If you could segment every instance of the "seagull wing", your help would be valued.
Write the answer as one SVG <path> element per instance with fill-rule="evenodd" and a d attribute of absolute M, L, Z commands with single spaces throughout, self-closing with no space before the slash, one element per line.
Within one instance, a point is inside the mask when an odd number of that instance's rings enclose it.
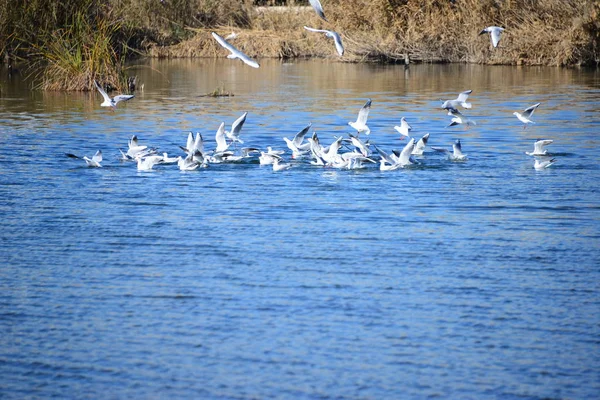
<path fill-rule="evenodd" d="M 468 91 L 461 92 L 457 98 L 456 100 L 459 102 L 466 102 L 468 98 L 468 97 L 472 92 L 472 90 L 466 90 Z"/>
<path fill-rule="evenodd" d="M 98 163 L 102 162 L 102 154 L 101 150 L 98 150 L 92 158 L 92 162 L 93 161 L 97 163 Z"/>
<path fill-rule="evenodd" d="M 309 2 L 319 17 L 326 21 L 327 21 L 323 9 L 319 0 L 309 0 Z"/>
<path fill-rule="evenodd" d="M 244 62 L 246 64 L 254 68 L 259 68 L 260 66 L 257 62 L 245 54 L 241 52 L 238 52 L 238 58 Z"/>
<path fill-rule="evenodd" d="M 535 142 L 534 147 L 534 154 L 543 154 L 544 152 L 544 147 L 554 142 L 552 141 L 554 140 L 547 139 L 545 140 L 539 140 Z"/>
<path fill-rule="evenodd" d="M 432 147 L 430 148 L 434 150 L 434 151 L 441 152 L 441 153 L 448 154 L 449 152 L 449 150 L 442 148 L 436 147 Z"/>
<path fill-rule="evenodd" d="M 186 144 L 186 153 L 188 153 L 193 152 L 194 142 L 193 133 L 190 131 L 188 135 L 187 141 Z"/>
<path fill-rule="evenodd" d="M 396 161 L 392 158 L 389 155 L 389 154 L 384 151 L 377 146 L 375 145 L 373 145 L 382 158 L 383 159 L 388 163 L 394 165 L 392 164 L 396 164 Z"/>
<path fill-rule="evenodd" d="M 367 122 L 368 116 L 372 102 L 370 98 L 361 109 L 358 114 L 357 123 L 360 124 L 366 124 Z"/>
<path fill-rule="evenodd" d="M 246 120 L 247 112 L 245 112 L 242 116 L 237 119 L 232 125 L 231 136 L 238 137 L 245 121 Z"/>
<path fill-rule="evenodd" d="M 215 136 L 215 140 L 217 144 L 216 152 L 220 152 L 225 151 L 228 147 L 225 136 L 224 129 L 224 122 L 222 122 L 217 131 Z"/>
<path fill-rule="evenodd" d="M 107 102 L 111 102 L 111 99 L 105 91 L 98 84 L 94 79 L 94 83 L 96 87 L 101 94 Z"/>
<path fill-rule="evenodd" d="M 312 28 L 305 26 L 304 25 L 304 29 L 305 29 L 312 32 L 315 32 L 324 33 L 326 34 L 331 31 L 325 30 L 323 30 Z"/>
<path fill-rule="evenodd" d="M 229 43 L 223 38 L 216 33 L 212 31 L 212 35 L 219 44 L 226 49 L 231 52 L 231 57 L 238 58 L 245 63 L 250 66 L 255 68 L 259 68 L 259 64 L 255 61 Z"/>
<path fill-rule="evenodd" d="M 113 98 L 115 105 L 120 102 L 123 101 L 127 101 L 133 98 L 135 96 L 133 95 L 118 95 Z"/>
<path fill-rule="evenodd" d="M 526 117 L 526 118 L 530 118 L 531 116 L 537 108 L 541 103 L 538 103 L 534 105 L 525 109 L 522 115 Z"/>
<path fill-rule="evenodd" d="M 344 49 L 340 35 L 336 32 L 330 31 L 327 34 L 327 36 L 332 37 L 334 40 L 335 46 L 337 51 L 340 56 L 343 56 L 344 52 Z"/>
<path fill-rule="evenodd" d="M 492 44 L 495 49 L 498 45 L 500 38 L 502 30 L 499 28 L 492 28 L 490 32 Z"/>
<path fill-rule="evenodd" d="M 312 125 L 312 123 L 309 123 L 309 124 L 294 136 L 293 143 L 297 147 L 299 147 L 302 143 L 307 132 L 308 132 Z"/>

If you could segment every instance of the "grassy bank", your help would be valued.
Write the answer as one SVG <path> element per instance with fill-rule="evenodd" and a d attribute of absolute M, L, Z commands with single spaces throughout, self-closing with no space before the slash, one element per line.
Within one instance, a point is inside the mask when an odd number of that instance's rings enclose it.
<path fill-rule="evenodd" d="M 126 61 L 138 55 L 161 57 L 225 57 L 227 53 L 209 36 L 212 29 L 224 34 L 234 31 L 239 32 L 234 44 L 253 57 L 320 57 L 338 60 L 331 41 L 322 35 L 304 31 L 304 25 L 341 32 L 346 50 L 342 62 L 402 62 L 406 59 L 416 62 L 461 62 L 495 64 L 568 66 L 573 65 L 598 65 L 600 58 L 600 1 L 552 0 L 321 0 L 329 22 L 320 20 L 306 1 L 276 1 L 226 0 L 161 0 L 116 0 L 105 2 L 94 0 L 67 0 L 60 2 L 45 0 L 18 1 L 0 0 L 0 51 L 7 63 L 19 58 L 28 61 L 34 86 L 48 90 L 92 90 L 94 78 L 122 91 L 127 88 Z M 489 35 L 478 35 L 482 28 L 492 25 L 505 26 L 499 48 L 491 49 Z"/>

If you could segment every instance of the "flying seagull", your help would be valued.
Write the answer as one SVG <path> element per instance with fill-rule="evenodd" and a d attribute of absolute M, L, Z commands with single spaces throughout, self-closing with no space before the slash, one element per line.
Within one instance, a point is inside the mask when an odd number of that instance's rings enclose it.
<path fill-rule="evenodd" d="M 328 30 L 324 30 L 316 29 L 305 26 L 303 28 L 309 31 L 314 32 L 324 33 L 326 37 L 333 38 L 335 45 L 337 51 L 340 56 L 343 56 L 344 52 L 344 49 L 340 35 L 336 32 Z"/>
<path fill-rule="evenodd" d="M 371 99 L 368 100 L 358 113 L 357 120 L 354 122 L 347 122 L 352 128 L 356 129 L 358 133 L 364 132 L 368 135 L 370 134 L 370 130 L 366 124 L 371 105 Z"/>
<path fill-rule="evenodd" d="M 500 40 L 500 35 L 504 29 L 505 28 L 501 28 L 498 26 L 489 26 L 478 33 L 481 35 L 485 33 L 489 33 L 492 40 L 492 46 L 497 47 L 498 47 L 498 43 Z"/>
<path fill-rule="evenodd" d="M 491 38 L 491 43 L 495 49 L 498 45 L 502 31 L 504 31 L 504 28 L 495 26 L 491 26 L 486 28 L 485 28 L 478 34 L 481 35 L 487 33 L 489 33 Z"/>
<path fill-rule="evenodd" d="M 472 107 L 471 103 L 467 103 L 468 96 L 472 93 L 472 90 L 466 90 L 468 91 L 461 92 L 456 99 L 443 101 L 441 108 L 448 110 L 457 110 L 459 105 L 464 108 L 469 109 Z"/>
<path fill-rule="evenodd" d="M 532 152 L 526 152 L 527 155 L 532 156 L 547 156 L 548 154 L 546 149 L 544 147 L 553 143 L 553 140 L 549 139 L 538 139 L 534 144 L 534 151 Z"/>
<path fill-rule="evenodd" d="M 325 16 L 324 12 L 319 0 L 309 0 L 309 2 L 319 17 L 326 21 L 328 21 Z"/>
<path fill-rule="evenodd" d="M 240 51 L 229 43 L 223 38 L 216 33 L 212 31 L 212 35 L 219 44 L 226 49 L 230 51 L 230 54 L 226 57 L 232 59 L 238 58 L 246 64 L 254 68 L 259 68 L 259 64 L 255 61 L 247 56 L 247 55 Z"/>
<path fill-rule="evenodd" d="M 70 153 L 65 153 L 67 157 L 79 159 L 83 159 L 88 167 L 95 167 L 97 168 L 102 167 L 100 163 L 102 162 L 102 153 L 99 149 L 91 159 L 86 156 L 80 157 Z"/>
<path fill-rule="evenodd" d="M 394 129 L 401 134 L 400 140 L 403 140 L 405 137 L 409 138 L 410 136 L 409 132 L 412 128 L 405 119 L 405 117 L 402 117 L 400 126 L 395 126 Z"/>
<path fill-rule="evenodd" d="M 534 112 L 541 103 L 538 103 L 532 106 L 531 106 L 524 110 L 522 114 L 517 112 L 512 113 L 520 120 L 520 121 L 524 123 L 524 130 L 527 126 L 527 124 L 534 123 L 530 118 Z"/>
<path fill-rule="evenodd" d="M 134 97 L 134 95 L 118 95 L 111 99 L 108 95 L 94 79 L 94 83 L 96 87 L 103 97 L 105 101 L 100 105 L 103 107 L 111 107 L 115 109 L 118 103 L 122 101 L 127 101 Z"/>

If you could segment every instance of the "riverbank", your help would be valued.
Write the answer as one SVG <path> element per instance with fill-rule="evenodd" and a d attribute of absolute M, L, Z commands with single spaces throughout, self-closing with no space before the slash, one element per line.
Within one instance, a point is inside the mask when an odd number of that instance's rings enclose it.
<path fill-rule="evenodd" d="M 292 0 L 281 6 L 263 6 L 260 1 L 234 0 L 227 2 L 165 0 L 152 5 L 136 0 L 125 0 L 115 3 L 102 4 L 93 0 L 70 0 L 59 3 L 41 0 L 20 8 L 11 6 L 8 0 L 0 0 L 0 12 L 8 17 L 0 22 L 0 52 L 7 63 L 18 59 L 29 64 L 34 87 L 46 90 L 93 90 L 93 79 L 99 79 L 107 87 L 122 90 L 128 88 L 127 61 L 140 56 L 166 58 L 189 57 L 226 57 L 228 53 L 217 44 L 210 34 L 212 30 L 224 34 L 239 33 L 232 43 L 253 58 L 327 58 L 343 62 L 386 62 L 463 63 L 561 66 L 598 65 L 600 61 L 600 2 L 552 0 L 425 0 L 338 0 L 322 1 L 327 21 L 321 20 L 307 3 Z M 340 33 L 346 50 L 342 58 L 337 55 L 332 40 L 321 34 L 306 31 L 303 26 L 332 30 Z M 482 29 L 491 25 L 502 26 L 505 30 L 497 48 L 491 47 L 489 35 L 478 35 Z"/>

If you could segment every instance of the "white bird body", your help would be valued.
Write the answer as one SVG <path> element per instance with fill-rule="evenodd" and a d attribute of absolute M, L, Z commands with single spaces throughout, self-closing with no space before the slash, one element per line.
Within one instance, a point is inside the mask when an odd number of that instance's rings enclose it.
<path fill-rule="evenodd" d="M 472 90 L 466 90 L 468 91 L 461 92 L 456 99 L 443 101 L 441 108 L 448 110 L 457 110 L 459 106 L 464 107 L 462 108 L 468 109 L 472 108 L 472 104 L 467 102 L 468 97 L 472 92 Z"/>
<path fill-rule="evenodd" d="M 401 134 L 401 138 L 399 139 L 403 140 L 405 137 L 407 138 L 411 137 L 409 133 L 412 128 L 405 119 L 405 117 L 402 117 L 400 126 L 395 126 L 394 129 Z"/>
<path fill-rule="evenodd" d="M 500 38 L 501 34 L 504 30 L 504 28 L 495 26 L 492 26 L 485 28 L 478 34 L 481 35 L 486 33 L 490 33 L 491 43 L 495 49 L 498 45 Z"/>
<path fill-rule="evenodd" d="M 155 165 L 160 164 L 163 160 L 163 156 L 159 155 L 149 155 L 151 156 L 142 157 L 138 157 L 137 160 L 137 167 L 138 171 L 148 171 L 152 170 Z"/>
<path fill-rule="evenodd" d="M 223 38 L 216 33 L 212 31 L 212 35 L 219 44 L 230 52 L 227 58 L 234 59 L 238 58 L 239 59 L 246 64 L 254 68 L 259 68 L 259 64 L 255 61 L 229 43 Z"/>
<path fill-rule="evenodd" d="M 370 128 L 366 125 L 371 105 L 371 99 L 369 99 L 361 109 L 358 114 L 356 122 L 348 122 L 349 125 L 356 130 L 359 134 L 363 132 L 367 135 L 371 134 L 370 133 Z"/>
<path fill-rule="evenodd" d="M 163 158 L 162 163 L 167 164 L 177 163 L 179 161 L 180 157 L 170 157 L 169 158 L 168 153 L 164 152 L 163 154 Z"/>
<path fill-rule="evenodd" d="M 89 167 L 98 168 L 103 166 L 99 163 L 101 163 L 103 159 L 101 150 L 98 150 L 91 159 L 86 156 L 81 157 L 87 163 L 85 164 Z M 69 155 L 70 157 L 79 158 L 79 157 L 71 155 Z"/>
<path fill-rule="evenodd" d="M 533 124 L 534 122 L 530 119 L 532 115 L 537 108 L 542 103 L 538 103 L 532 106 L 531 106 L 524 110 L 522 114 L 518 112 L 513 112 L 513 116 L 514 114 L 520 121 L 524 123 L 524 129 L 526 128 L 527 124 Z"/>
<path fill-rule="evenodd" d="M 281 162 L 281 158 L 274 158 L 273 161 L 272 165 L 273 167 L 273 171 L 277 172 L 285 170 L 290 168 L 291 166 L 291 164 Z"/>
<path fill-rule="evenodd" d="M 448 113 L 448 115 L 454 116 L 451 120 L 451 122 L 447 127 L 455 126 L 456 125 L 463 124 L 467 126 L 472 125 L 476 125 L 476 122 L 466 117 L 456 109 L 450 109 Z"/>
<path fill-rule="evenodd" d="M 452 153 L 446 149 L 434 147 L 431 148 L 434 150 L 446 154 L 449 160 L 452 161 L 465 161 L 468 159 L 466 155 L 462 153 L 462 147 L 460 141 L 461 140 L 456 140 L 456 141 L 453 145 L 453 151 Z"/>
<path fill-rule="evenodd" d="M 420 156 L 424 154 L 423 153 L 429 138 L 430 133 L 426 133 L 422 138 L 418 140 L 416 144 L 412 153 L 412 155 L 416 155 Z"/>
<path fill-rule="evenodd" d="M 261 154 L 259 157 L 259 161 L 260 165 L 270 165 L 274 163 L 276 159 L 277 160 L 281 159 L 281 156 L 277 154 L 272 154 L 268 152 L 261 152 Z"/>
<path fill-rule="evenodd" d="M 194 160 L 194 154 L 190 154 L 184 158 L 180 157 L 178 157 L 179 159 L 177 164 L 181 171 L 191 171 L 195 170 L 199 168 L 200 164 Z"/>
<path fill-rule="evenodd" d="M 343 56 L 344 52 L 344 49 L 340 35 L 336 32 L 328 30 L 317 29 L 304 26 L 304 29 L 313 32 L 323 33 L 328 37 L 333 39 L 337 51 L 340 56 Z"/>
<path fill-rule="evenodd" d="M 547 168 L 554 164 L 556 161 L 556 159 L 545 160 L 541 160 L 536 158 L 534 164 L 534 168 L 537 170 L 542 170 Z"/>
<path fill-rule="evenodd" d="M 319 17 L 326 21 L 327 21 L 323 9 L 319 0 L 309 0 L 309 2 Z"/>
<path fill-rule="evenodd" d="M 538 139 L 534 144 L 534 151 L 532 152 L 526 152 L 527 155 L 532 156 L 545 156 L 548 154 L 546 149 L 544 147 L 553 143 L 553 140 L 547 139 Z"/>
<path fill-rule="evenodd" d="M 395 158 L 397 164 L 403 167 L 414 163 L 411 156 L 413 151 L 416 144 L 414 138 L 410 138 L 408 142 L 402 150 L 399 155 L 394 154 L 390 157 Z"/>
<path fill-rule="evenodd" d="M 106 92 L 102 89 L 98 83 L 94 80 L 94 83 L 96 87 L 103 97 L 104 99 L 103 103 L 101 103 L 102 108 L 103 107 L 109 107 L 116 108 L 117 104 L 120 102 L 129 100 L 135 96 L 133 95 L 118 95 L 114 97 L 111 99 Z"/>

